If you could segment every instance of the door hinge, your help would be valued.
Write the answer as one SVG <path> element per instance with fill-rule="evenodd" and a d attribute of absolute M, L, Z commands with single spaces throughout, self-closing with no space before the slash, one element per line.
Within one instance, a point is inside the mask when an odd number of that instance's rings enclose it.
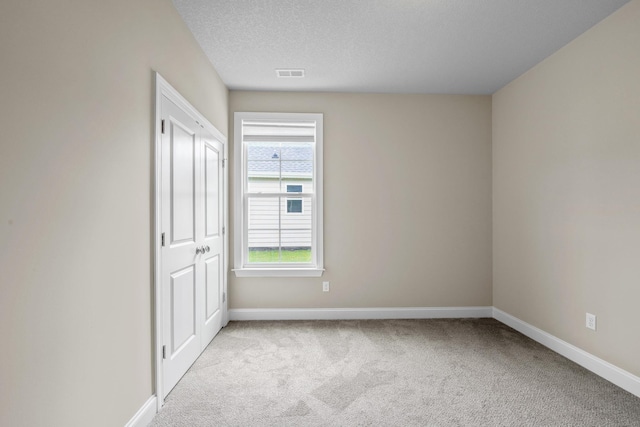
<path fill-rule="evenodd" d="M 226 159 L 222 159 L 222 168 L 225 168 Z"/>
<path fill-rule="evenodd" d="M 223 303 L 226 302 L 226 292 L 223 292 Z"/>
<path fill-rule="evenodd" d="M 164 231 L 161 235 L 161 246 L 164 247 L 165 245 L 165 235 Z"/>
<path fill-rule="evenodd" d="M 222 229 L 222 234 L 225 235 L 226 231 L 226 227 L 223 226 Z"/>
<path fill-rule="evenodd" d="M 164 134 L 165 132 L 165 121 L 163 118 L 161 121 L 161 133 Z"/>
<path fill-rule="evenodd" d="M 162 348 L 162 358 L 165 359 L 166 359 L 166 345 L 163 345 Z"/>

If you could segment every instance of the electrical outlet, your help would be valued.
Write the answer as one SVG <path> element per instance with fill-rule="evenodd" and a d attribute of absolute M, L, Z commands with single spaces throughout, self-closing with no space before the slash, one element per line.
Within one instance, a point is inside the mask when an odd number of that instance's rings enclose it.
<path fill-rule="evenodd" d="M 596 315 L 588 313 L 586 313 L 586 326 L 587 328 L 595 331 L 596 329 Z"/>
<path fill-rule="evenodd" d="M 323 284 L 323 292 L 329 292 L 330 288 L 330 285 L 328 281 L 325 281 L 321 284 Z"/>

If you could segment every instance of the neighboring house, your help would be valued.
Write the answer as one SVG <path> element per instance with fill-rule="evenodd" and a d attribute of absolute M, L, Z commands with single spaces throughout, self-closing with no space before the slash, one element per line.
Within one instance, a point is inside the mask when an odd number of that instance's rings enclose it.
<path fill-rule="evenodd" d="M 312 211 L 310 198 L 296 197 L 296 193 L 311 192 L 313 172 L 313 148 L 308 144 L 252 143 L 247 146 L 248 176 L 249 191 L 265 193 L 292 193 L 291 197 L 276 196 L 272 197 L 249 198 L 248 233 L 248 246 L 250 250 L 272 250 L 280 248 L 289 250 L 298 249 L 310 249 L 312 240 Z"/>

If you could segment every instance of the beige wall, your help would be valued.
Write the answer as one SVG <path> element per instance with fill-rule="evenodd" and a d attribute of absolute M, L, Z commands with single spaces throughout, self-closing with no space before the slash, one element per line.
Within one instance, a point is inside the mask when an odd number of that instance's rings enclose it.
<path fill-rule="evenodd" d="M 491 98 L 483 96 L 400 95 L 258 92 L 230 91 L 230 121 L 234 112 L 244 111 L 324 113 L 324 251 L 326 272 L 322 278 L 237 278 L 230 273 L 229 286 L 230 308 L 395 307 L 487 306 L 492 304 L 491 289 Z M 331 282 L 331 291 L 323 294 L 321 283 L 324 279 Z"/>
<path fill-rule="evenodd" d="M 637 315 L 640 291 L 640 1 L 634 0 L 555 54 L 498 92 L 493 97 L 494 263 L 494 306 L 635 374 L 640 375 L 640 322 Z M 594 332 L 585 329 L 585 312 L 598 315 L 598 331 Z"/>
<path fill-rule="evenodd" d="M 2 132 L 0 147 L 0 326 L 2 341 L 0 356 L 0 426 L 123 426 L 152 394 L 151 232 L 152 202 L 151 194 L 154 106 L 153 70 L 157 70 L 171 83 L 223 133 L 227 132 L 227 90 L 168 0 L 28 0 L 3 0 L 0 4 L 0 120 Z"/>
<path fill-rule="evenodd" d="M 239 279 L 230 274 L 230 308 L 322 307 L 478 306 L 491 304 L 640 376 L 640 325 L 635 316 L 639 292 L 640 224 L 640 115 L 640 1 L 635 1 L 493 96 L 494 180 L 494 285 L 492 302 L 491 167 L 491 98 L 482 96 L 388 95 L 231 92 L 227 111 L 227 90 L 168 0 L 109 1 L 85 0 L 5 0 L 0 3 L 0 125 L 0 327 L 4 351 L 0 352 L 0 425 L 93 426 L 124 425 L 153 392 L 152 373 L 151 253 L 153 112 L 154 97 L 152 71 L 156 69 L 225 135 L 230 111 L 324 112 L 325 118 L 325 276 L 317 279 Z M 584 311 L 598 314 L 598 333 L 584 329 Z M 331 293 L 321 293 L 322 280 L 332 281 Z"/>

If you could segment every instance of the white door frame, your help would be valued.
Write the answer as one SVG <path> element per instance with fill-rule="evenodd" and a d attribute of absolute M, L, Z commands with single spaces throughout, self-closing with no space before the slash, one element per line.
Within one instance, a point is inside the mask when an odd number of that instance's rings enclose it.
<path fill-rule="evenodd" d="M 161 279 L 161 234 L 162 234 L 160 217 L 161 211 L 161 136 L 161 98 L 165 96 L 189 113 L 217 139 L 222 142 L 224 148 L 223 167 L 224 187 L 223 204 L 224 225 L 223 270 L 223 285 L 224 299 L 222 304 L 223 328 L 228 322 L 227 298 L 228 254 L 228 200 L 229 190 L 228 175 L 228 149 L 227 138 L 222 134 L 205 118 L 159 74 L 155 71 L 155 88 L 156 94 L 155 101 L 154 186 L 154 231 L 152 243 L 154 249 L 153 304 L 154 327 L 155 375 L 155 393 L 157 401 L 157 412 L 161 409 L 164 403 L 162 364 L 163 360 L 162 348 L 163 344 L 163 323 Z"/>

